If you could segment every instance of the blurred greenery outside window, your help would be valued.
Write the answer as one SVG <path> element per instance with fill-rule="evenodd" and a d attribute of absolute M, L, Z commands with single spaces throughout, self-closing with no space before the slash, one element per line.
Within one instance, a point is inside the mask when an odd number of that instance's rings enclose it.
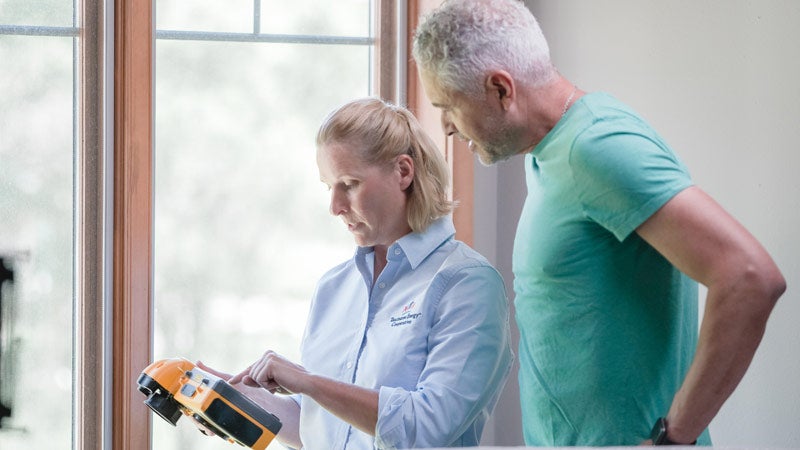
<path fill-rule="evenodd" d="M 156 0 L 155 95 L 154 302 L 155 306 L 154 359 L 178 356 L 204 361 L 223 370 L 240 370 L 269 348 L 296 359 L 308 305 L 316 280 L 329 268 L 352 255 L 354 243 L 338 219 L 328 215 L 328 192 L 319 181 L 315 160 L 314 136 L 318 125 L 331 109 L 350 99 L 371 94 L 374 42 L 371 0 L 316 1 L 234 0 L 229 2 Z M 0 0 L 0 92 L 5 107 L 0 108 L 0 254 L 15 270 L 13 290 L 4 284 L 5 309 L 13 297 L 15 326 L 4 323 L 1 329 L 5 353 L 0 368 L 0 400 L 10 399 L 15 410 L 0 429 L 0 448 L 71 448 L 73 366 L 75 230 L 76 95 L 81 87 L 76 80 L 76 3 L 71 0 Z M 179 423 L 178 430 L 154 419 L 154 448 L 220 448 L 219 439 L 204 438 L 188 423 Z"/>

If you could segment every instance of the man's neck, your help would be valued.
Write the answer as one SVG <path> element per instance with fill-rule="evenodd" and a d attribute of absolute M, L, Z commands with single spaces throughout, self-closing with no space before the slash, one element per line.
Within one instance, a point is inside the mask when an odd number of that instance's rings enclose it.
<path fill-rule="evenodd" d="M 579 89 L 572 83 L 558 74 L 553 81 L 545 85 L 528 89 L 526 97 L 526 115 L 524 119 L 528 125 L 530 147 L 527 152 L 532 151 L 558 123 L 566 112 L 585 92 Z"/>

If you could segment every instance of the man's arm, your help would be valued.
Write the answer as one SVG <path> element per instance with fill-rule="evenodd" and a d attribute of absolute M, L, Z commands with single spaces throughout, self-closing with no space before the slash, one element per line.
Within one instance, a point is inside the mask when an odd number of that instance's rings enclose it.
<path fill-rule="evenodd" d="M 692 443 L 709 424 L 743 377 L 763 336 L 767 321 L 775 303 L 785 290 L 785 280 L 769 254 L 751 234 L 708 195 L 697 187 L 690 187 L 675 196 L 637 229 L 637 233 L 680 270 L 708 288 L 705 310 L 694 360 L 681 387 L 675 396 L 667 417 L 667 434 L 670 440 L 681 443 Z"/>

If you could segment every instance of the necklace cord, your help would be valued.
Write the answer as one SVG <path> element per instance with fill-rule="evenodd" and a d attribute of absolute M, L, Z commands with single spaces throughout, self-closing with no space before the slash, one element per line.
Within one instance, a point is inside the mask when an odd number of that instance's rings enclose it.
<path fill-rule="evenodd" d="M 568 97 L 564 104 L 561 116 L 562 117 L 565 115 L 570 106 L 570 103 L 574 97 L 578 89 L 575 85 L 574 88 L 570 95 Z"/>

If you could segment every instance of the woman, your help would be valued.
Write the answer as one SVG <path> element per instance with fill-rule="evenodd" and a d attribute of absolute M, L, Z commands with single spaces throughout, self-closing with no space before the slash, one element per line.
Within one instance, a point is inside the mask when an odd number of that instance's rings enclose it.
<path fill-rule="evenodd" d="M 302 343 L 302 365 L 295 364 L 270 351 L 229 381 L 280 418 L 284 426 L 276 438 L 289 447 L 310 449 L 349 448 L 353 449 L 478 446 L 485 423 L 507 378 L 513 357 L 509 345 L 507 301 L 501 277 L 482 256 L 454 238 L 446 162 L 409 110 L 372 98 L 353 101 L 330 113 L 317 134 L 317 161 L 321 179 L 331 191 L 330 213 L 341 217 L 358 244 L 354 257 L 332 269 L 318 282 Z"/>

